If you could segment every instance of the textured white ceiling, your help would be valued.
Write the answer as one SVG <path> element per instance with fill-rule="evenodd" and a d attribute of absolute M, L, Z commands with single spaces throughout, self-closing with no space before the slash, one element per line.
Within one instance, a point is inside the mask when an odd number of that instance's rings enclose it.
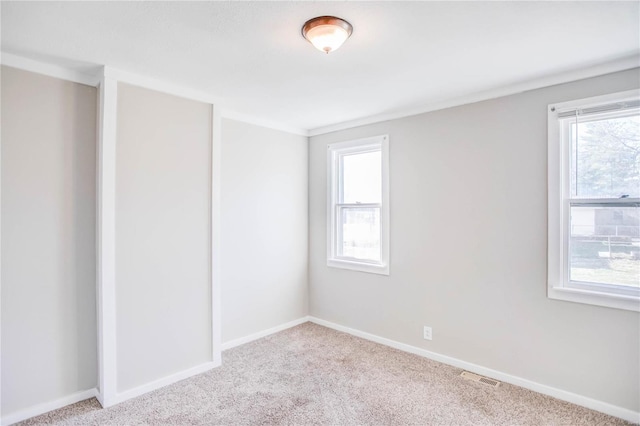
<path fill-rule="evenodd" d="M 82 69 L 92 65 L 106 65 L 202 91 L 219 98 L 232 110 L 292 127 L 311 129 L 380 114 L 390 114 L 542 77 L 635 56 L 640 52 L 640 2 L 318 2 L 2 2 L 2 51 L 34 59 Z M 353 23 L 354 34 L 341 49 L 327 56 L 316 50 L 300 36 L 300 27 L 307 19 L 326 14 L 339 16 Z"/>

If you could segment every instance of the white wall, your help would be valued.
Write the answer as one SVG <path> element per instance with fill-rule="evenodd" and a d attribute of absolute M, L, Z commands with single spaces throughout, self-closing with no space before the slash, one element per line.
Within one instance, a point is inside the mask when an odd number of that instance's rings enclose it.
<path fill-rule="evenodd" d="M 1 80 L 2 108 L 2 189 L 2 281 L 2 353 L 2 416 L 6 417 L 37 404 L 47 403 L 96 386 L 95 222 L 96 184 L 96 88 L 2 66 Z"/>
<path fill-rule="evenodd" d="M 223 342 L 228 342 L 302 317 L 307 315 L 307 255 L 308 251 L 307 202 L 307 138 L 228 119 L 222 119 L 222 288 Z"/>
<path fill-rule="evenodd" d="M 640 411 L 640 321 L 639 313 L 547 299 L 546 295 L 547 203 L 547 104 L 640 87 L 637 69 L 458 107 L 313 137 L 310 142 L 310 314 L 319 318 L 633 410 Z M 326 150 L 329 143 L 382 134 L 390 135 L 391 273 L 389 277 L 326 267 Z M 422 340 L 422 325 L 433 326 L 433 341 Z"/>
<path fill-rule="evenodd" d="M 124 84 L 118 84 L 118 101 L 116 165 L 116 301 L 117 391 L 122 392 L 212 361 L 210 245 L 211 231 L 211 166 L 212 110 L 210 105 Z"/>

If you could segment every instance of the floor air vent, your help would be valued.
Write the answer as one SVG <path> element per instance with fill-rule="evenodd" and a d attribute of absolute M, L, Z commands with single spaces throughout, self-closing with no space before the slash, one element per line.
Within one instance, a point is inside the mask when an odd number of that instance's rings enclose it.
<path fill-rule="evenodd" d="M 496 380 L 475 374 L 467 371 L 463 371 L 460 376 L 468 380 L 472 380 L 473 381 L 478 382 L 494 387 L 498 387 L 500 384 L 500 382 Z"/>

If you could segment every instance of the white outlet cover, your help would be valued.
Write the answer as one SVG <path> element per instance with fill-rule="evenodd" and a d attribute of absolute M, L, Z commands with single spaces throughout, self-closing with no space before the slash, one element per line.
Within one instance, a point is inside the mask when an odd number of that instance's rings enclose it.
<path fill-rule="evenodd" d="M 430 327 L 424 326 L 423 335 L 424 339 L 427 340 L 432 340 L 432 328 Z"/>

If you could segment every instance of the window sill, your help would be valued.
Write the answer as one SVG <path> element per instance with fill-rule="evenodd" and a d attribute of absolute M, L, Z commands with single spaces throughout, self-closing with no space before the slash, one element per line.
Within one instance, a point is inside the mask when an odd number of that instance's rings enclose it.
<path fill-rule="evenodd" d="M 638 312 L 640 312 L 640 298 L 631 296 L 617 295 L 563 287 L 548 287 L 548 298 L 586 304 L 601 306 Z"/>
<path fill-rule="evenodd" d="M 379 265 L 367 263 L 358 262 L 350 261 L 339 259 L 327 259 L 327 266 L 337 268 L 353 270 L 363 272 L 376 274 L 383 275 L 389 275 L 389 265 Z"/>

